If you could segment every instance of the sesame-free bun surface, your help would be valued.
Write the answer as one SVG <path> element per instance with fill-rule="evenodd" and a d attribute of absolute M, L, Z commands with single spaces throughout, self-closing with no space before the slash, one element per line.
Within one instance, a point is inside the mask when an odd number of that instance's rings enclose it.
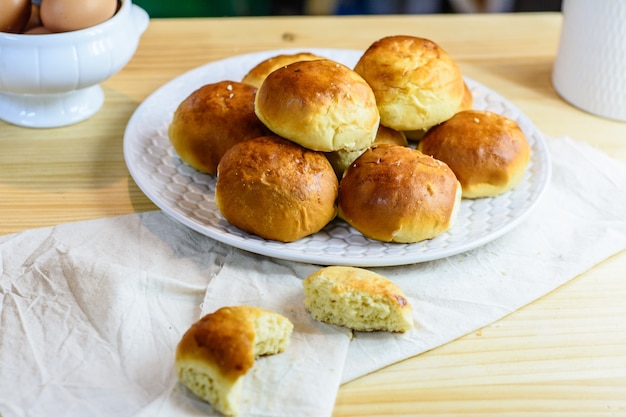
<path fill-rule="evenodd" d="M 274 133 L 309 149 L 326 152 L 342 149 L 352 150 L 365 148 L 371 144 L 375 138 L 380 119 L 375 97 L 371 87 L 356 72 L 344 65 L 327 59 L 296 62 L 278 69 L 269 74 L 260 86 L 255 99 L 255 111 L 260 120 Z"/>
<path fill-rule="evenodd" d="M 168 135 L 173 147 L 182 160 L 197 170 L 213 175 L 217 173 L 217 165 L 226 151 L 234 144 L 270 133 L 254 113 L 254 99 L 257 89 L 250 85 L 227 80 L 205 85 L 194 91 L 180 103 L 175 111 L 168 129 Z"/>
<path fill-rule="evenodd" d="M 224 217 L 233 225 L 249 233 L 268 239 L 286 242 L 294 241 L 319 231 L 336 217 L 336 199 L 338 191 L 338 180 L 332 167 L 323 153 L 304 148 L 288 140 L 275 136 L 267 136 L 257 138 L 235 145 L 224 156 L 219 166 L 215 192 L 216 205 Z"/>
<path fill-rule="evenodd" d="M 453 171 L 462 185 L 463 197 L 468 198 L 490 197 L 498 195 L 515 187 L 523 177 L 530 159 L 530 148 L 526 136 L 514 120 L 492 112 L 477 110 L 470 110 L 457 113 L 449 120 L 429 130 L 417 146 L 422 152 L 445 162 Z"/>
<path fill-rule="evenodd" d="M 226 415 L 237 415 L 240 411 L 243 377 L 253 366 L 257 356 L 280 353 L 286 349 L 294 325 L 285 317 L 272 311 L 250 306 L 230 306 L 221 308 L 212 313 L 206 315 L 191 326 L 183 336 L 177 346 L 175 360 L 175 366 L 179 380 L 196 395 L 213 405 L 215 409 Z"/>
<path fill-rule="evenodd" d="M 460 108 L 465 92 L 464 82 L 460 69 L 448 53 L 433 41 L 418 37 L 397 35 L 383 38 L 373 43 L 363 54 L 353 69 L 362 76 L 371 86 L 375 94 L 382 124 L 400 131 L 420 131 L 447 120 Z"/>
<path fill-rule="evenodd" d="M 309 52 L 299 52 L 292 54 L 282 54 L 271 57 L 261 62 L 254 67 L 242 78 L 242 82 L 250 84 L 258 88 L 270 73 L 279 68 L 295 62 L 322 59 L 322 57 Z"/>
<path fill-rule="evenodd" d="M 412 243 L 435 237 L 448 229 L 456 218 L 461 196 L 461 187 L 454 174 L 446 164 L 409 147 L 394 145 L 377 145 L 367 150 L 348 167 L 340 183 L 338 203 L 338 216 L 369 238 L 387 242 Z"/>
<path fill-rule="evenodd" d="M 304 303 L 313 318 L 327 323 L 342 326 L 359 331 L 380 331 L 405 332 L 413 328 L 412 307 L 407 298 L 400 287 L 385 277 L 372 271 L 360 268 L 341 266 L 330 266 L 319 270 L 308 276 L 303 282 L 305 297 Z"/>

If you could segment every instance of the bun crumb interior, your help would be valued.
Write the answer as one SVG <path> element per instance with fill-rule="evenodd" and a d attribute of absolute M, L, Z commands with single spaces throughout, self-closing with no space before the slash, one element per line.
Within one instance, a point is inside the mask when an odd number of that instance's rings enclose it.
<path fill-rule="evenodd" d="M 303 282 L 305 297 L 305 305 L 314 319 L 320 321 L 349 328 L 358 331 L 378 331 L 405 332 L 413 328 L 412 307 L 400 287 L 385 277 L 372 271 L 360 268 L 343 266 L 330 266 L 319 270 L 307 277 Z"/>

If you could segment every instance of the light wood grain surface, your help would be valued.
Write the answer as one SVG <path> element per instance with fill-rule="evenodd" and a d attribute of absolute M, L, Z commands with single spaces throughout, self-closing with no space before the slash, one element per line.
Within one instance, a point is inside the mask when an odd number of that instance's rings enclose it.
<path fill-rule="evenodd" d="M 544 14 L 365 17 L 300 17 L 152 20 L 132 61 L 120 73 L 104 83 L 106 105 L 91 119 L 70 127 L 34 130 L 0 123 L 0 235 L 31 228 L 157 209 L 130 179 L 122 153 L 123 135 L 126 123 L 140 102 L 161 85 L 190 69 L 221 58 L 256 51 L 283 48 L 329 47 L 363 49 L 375 40 L 385 35 L 406 34 L 431 38 L 443 46 L 459 63 L 464 74 L 500 93 L 524 111 L 547 136 L 566 136 L 588 142 L 626 163 L 626 124 L 596 117 L 573 108 L 559 98 L 551 86 L 550 73 L 558 43 L 561 15 L 557 13 Z M 401 415 L 424 416 L 626 416 L 626 251 L 609 259 L 540 300 L 475 333 L 342 386 L 335 407 L 335 416 L 382 416 Z"/>

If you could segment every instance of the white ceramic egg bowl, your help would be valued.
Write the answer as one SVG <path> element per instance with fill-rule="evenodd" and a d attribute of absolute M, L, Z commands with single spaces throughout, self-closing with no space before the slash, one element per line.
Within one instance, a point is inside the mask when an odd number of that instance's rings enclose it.
<path fill-rule="evenodd" d="M 104 101 L 104 94 L 99 84 L 118 72 L 130 61 L 136 50 L 140 37 L 149 25 L 149 15 L 129 0 L 123 0 L 120 8 L 112 18 L 96 26 L 71 32 L 35 35 L 0 33 L 0 119 L 16 125 L 35 128 L 59 127 L 77 123 L 90 117 L 100 109 Z"/>

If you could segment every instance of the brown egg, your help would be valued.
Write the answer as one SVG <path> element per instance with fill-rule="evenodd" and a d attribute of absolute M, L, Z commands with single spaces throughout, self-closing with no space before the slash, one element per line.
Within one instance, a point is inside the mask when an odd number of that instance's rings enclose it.
<path fill-rule="evenodd" d="M 0 32 L 17 33 L 22 32 L 29 19 L 31 11 L 31 0 L 0 0 Z"/>
<path fill-rule="evenodd" d="M 82 29 L 90 27 L 106 21 L 114 15 L 117 9 L 118 0 L 42 0 L 41 4 L 40 13 L 41 20 L 46 28 L 53 32 L 64 32 Z"/>

